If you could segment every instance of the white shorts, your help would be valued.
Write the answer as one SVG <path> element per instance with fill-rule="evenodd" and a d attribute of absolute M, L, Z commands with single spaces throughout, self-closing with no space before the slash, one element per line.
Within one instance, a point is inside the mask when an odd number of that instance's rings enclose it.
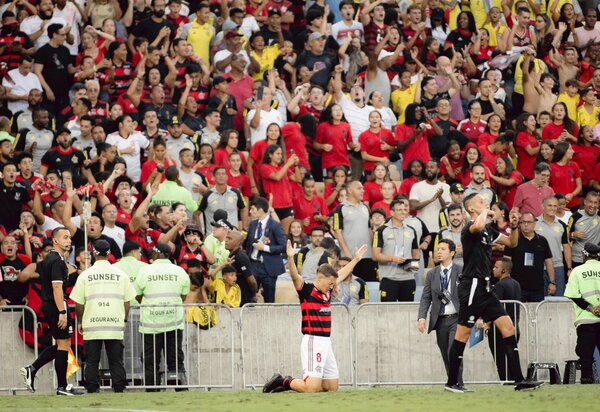
<path fill-rule="evenodd" d="M 303 335 L 301 346 L 301 353 L 303 373 L 303 379 L 311 378 L 330 379 L 339 379 L 339 373 L 336 360 L 332 348 L 331 339 L 326 337 L 307 335 Z"/>

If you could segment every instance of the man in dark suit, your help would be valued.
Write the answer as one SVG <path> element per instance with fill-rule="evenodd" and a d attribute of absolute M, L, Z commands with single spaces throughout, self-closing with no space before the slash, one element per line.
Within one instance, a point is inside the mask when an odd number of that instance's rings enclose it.
<path fill-rule="evenodd" d="M 418 329 L 421 333 L 425 332 L 427 312 L 431 306 L 428 334 L 434 329 L 436 332 L 437 344 L 441 352 L 447 374 L 449 370 L 449 349 L 453 341 L 457 326 L 459 302 L 457 288 L 459 276 L 463 267 L 452 262 L 456 252 L 456 245 L 451 239 L 441 239 L 438 243 L 436 258 L 438 265 L 427 274 L 423 292 L 420 302 L 418 317 Z M 458 385 L 463 387 L 462 374 L 462 365 L 458 377 Z"/>
<path fill-rule="evenodd" d="M 250 223 L 245 248 L 250 259 L 251 271 L 257 281 L 259 288 L 262 284 L 264 301 L 266 303 L 273 303 L 275 299 L 275 295 L 276 281 L 278 276 L 285 272 L 282 254 L 286 249 L 286 237 L 281 224 L 270 217 L 268 201 L 265 198 L 259 197 L 252 202 L 250 209 L 251 216 L 255 219 Z"/>

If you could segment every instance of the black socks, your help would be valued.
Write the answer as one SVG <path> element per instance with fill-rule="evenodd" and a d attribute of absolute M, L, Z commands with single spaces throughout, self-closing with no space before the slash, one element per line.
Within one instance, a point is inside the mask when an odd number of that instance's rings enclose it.
<path fill-rule="evenodd" d="M 55 360 L 55 370 L 57 378 L 58 386 L 60 388 L 65 388 L 67 385 L 67 380 L 66 376 L 68 363 L 68 351 L 61 350 L 57 350 Z"/>
<path fill-rule="evenodd" d="M 502 344 L 504 344 L 506 349 L 506 353 L 510 375 L 514 378 L 515 382 L 519 382 L 524 380 L 521 369 L 519 351 L 517 345 L 516 337 L 514 335 L 502 339 Z"/>
<path fill-rule="evenodd" d="M 462 359 L 464 351 L 466 344 L 457 340 L 454 340 L 451 346 L 449 353 L 449 371 L 447 385 L 450 386 L 456 385 L 458 382 L 458 376 L 460 367 L 462 363 Z"/>
<path fill-rule="evenodd" d="M 34 374 L 39 370 L 45 365 L 50 362 L 54 360 L 56 355 L 57 350 L 57 346 L 55 345 L 49 347 L 45 349 L 31 365 L 33 369 Z"/>

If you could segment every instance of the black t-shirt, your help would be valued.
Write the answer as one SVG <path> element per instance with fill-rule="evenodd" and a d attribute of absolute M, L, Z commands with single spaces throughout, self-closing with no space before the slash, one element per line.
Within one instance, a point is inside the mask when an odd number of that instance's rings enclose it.
<path fill-rule="evenodd" d="M 232 95 L 228 95 L 227 101 L 220 112 L 221 117 L 221 121 L 218 130 L 223 131 L 231 129 L 234 129 L 234 125 L 233 120 L 234 116 L 227 114 L 227 108 L 231 108 L 236 109 L 236 100 Z M 208 107 L 214 108 L 218 108 L 221 103 L 221 99 L 216 95 L 209 97 L 208 103 Z"/>
<path fill-rule="evenodd" d="M 531 241 L 521 234 L 519 236 L 518 245 L 514 248 L 506 248 L 504 254 L 511 257 L 513 265 L 511 275 L 520 285 L 522 290 L 529 291 L 543 291 L 544 287 L 544 271 L 545 259 L 552 258 L 552 254 L 547 239 L 535 233 Z"/>
<path fill-rule="evenodd" d="M 473 33 L 464 31 L 460 29 L 457 29 L 450 32 L 446 40 L 447 45 L 449 43 L 453 45 L 457 51 L 460 51 L 468 45 L 472 43 L 472 39 Z"/>
<path fill-rule="evenodd" d="M 510 300 L 521 301 L 521 288 L 518 282 L 510 276 L 506 278 L 498 281 L 494 287 L 493 291 L 499 300 Z M 515 325 L 517 325 L 519 320 L 519 313 L 520 305 L 513 303 L 507 303 L 504 307 Z"/>
<path fill-rule="evenodd" d="M 110 245 L 110 251 L 113 257 L 118 260 L 122 257 L 121 251 L 117 243 L 111 238 L 103 234 L 96 239 L 92 239 L 92 238 L 88 236 L 88 241 L 87 250 L 91 252 L 93 251 L 93 243 L 97 240 L 102 239 L 107 241 Z M 84 232 L 81 228 L 78 228 L 72 239 L 73 244 L 76 249 L 80 247 L 84 247 L 85 243 Z"/>
<path fill-rule="evenodd" d="M 480 98 L 476 100 L 480 103 L 482 110 L 481 115 L 486 115 L 494 112 L 493 106 L 489 100 L 483 100 Z M 494 101 L 498 104 L 504 106 L 504 103 L 499 99 L 495 99 L 494 97 Z"/>
<path fill-rule="evenodd" d="M 175 35 L 176 30 L 175 26 L 171 20 L 165 18 L 162 22 L 158 23 L 154 21 L 149 17 L 140 21 L 138 25 L 132 28 L 131 33 L 136 37 L 145 37 L 150 44 L 157 38 L 160 32 L 163 27 L 169 27 L 171 30 L 170 38 L 173 40 Z"/>
<path fill-rule="evenodd" d="M 8 260 L 8 258 L 0 254 L 0 269 L 2 281 L 0 283 L 0 295 L 3 299 L 7 299 L 10 301 L 9 305 L 23 305 L 25 301 L 23 301 L 27 294 L 30 283 L 20 282 L 17 279 L 18 275 L 26 266 L 30 259 L 26 255 L 17 254 L 14 260 Z"/>
<path fill-rule="evenodd" d="M 42 287 L 42 292 L 41 296 L 44 303 L 54 303 L 53 282 L 62 282 L 63 293 L 66 300 L 67 293 L 68 269 L 66 263 L 61 255 L 56 250 L 51 250 L 41 264 L 38 264 L 38 268 Z"/>
<path fill-rule="evenodd" d="M 260 31 L 261 35 L 263 36 L 264 40 L 266 46 L 270 46 L 278 43 L 279 41 L 278 33 L 269 30 L 266 24 Z M 293 38 L 290 32 L 286 30 L 282 30 L 282 33 L 285 40 L 292 40 Z"/>
<path fill-rule="evenodd" d="M 0 182 L 0 220 L 8 232 L 18 228 L 20 220 L 20 213 L 23 208 L 31 199 L 27 187 L 16 181 L 12 188 L 6 187 L 1 179 Z"/>
<path fill-rule="evenodd" d="M 72 63 L 72 58 L 70 52 L 65 46 L 53 47 L 49 44 L 46 44 L 39 48 L 34 57 L 36 63 L 43 65 L 42 75 L 55 95 L 67 96 L 69 91 L 71 75 L 68 72 L 68 65 Z"/>
<path fill-rule="evenodd" d="M 324 52 L 322 55 L 316 55 L 309 51 L 305 51 L 300 54 L 296 63 L 296 68 L 303 66 L 305 66 L 314 73 L 311 79 L 312 83 L 320 86 L 326 89 L 329 81 L 330 75 L 335 65 L 335 60 L 328 54 Z"/>
<path fill-rule="evenodd" d="M 54 169 L 62 171 L 61 172 L 66 170 L 71 172 L 76 183 L 81 183 L 79 180 L 81 167 L 84 165 L 85 159 L 83 152 L 70 146 L 68 150 L 63 150 L 58 146 L 54 146 L 47 151 L 43 156 L 41 160 L 42 165 L 47 166 L 49 171 Z"/>
<path fill-rule="evenodd" d="M 492 251 L 492 244 L 498 240 L 500 234 L 493 226 L 488 224 L 483 231 L 475 233 L 471 233 L 469 229 L 475 223 L 471 220 L 463 229 L 461 236 L 461 241 L 463 249 L 463 256 L 464 264 L 462 276 L 466 278 L 475 278 L 484 279 L 492 275 L 491 257 Z"/>
<path fill-rule="evenodd" d="M 253 294 L 247 282 L 247 278 L 253 276 L 250 270 L 250 261 L 248 255 L 240 248 L 232 253 L 231 257 L 236 260 L 231 264 L 235 267 L 237 274 L 237 279 L 236 283 L 239 285 L 241 292 L 241 302 L 240 306 L 253 302 L 252 301 Z"/>

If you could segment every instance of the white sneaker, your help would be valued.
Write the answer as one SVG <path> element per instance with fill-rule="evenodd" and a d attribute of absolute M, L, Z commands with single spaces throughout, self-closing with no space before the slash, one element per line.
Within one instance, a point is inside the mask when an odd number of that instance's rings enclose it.
<path fill-rule="evenodd" d="M 33 368 L 31 365 L 27 365 L 20 370 L 25 385 L 33 394 L 35 391 L 35 373 L 33 372 Z"/>

